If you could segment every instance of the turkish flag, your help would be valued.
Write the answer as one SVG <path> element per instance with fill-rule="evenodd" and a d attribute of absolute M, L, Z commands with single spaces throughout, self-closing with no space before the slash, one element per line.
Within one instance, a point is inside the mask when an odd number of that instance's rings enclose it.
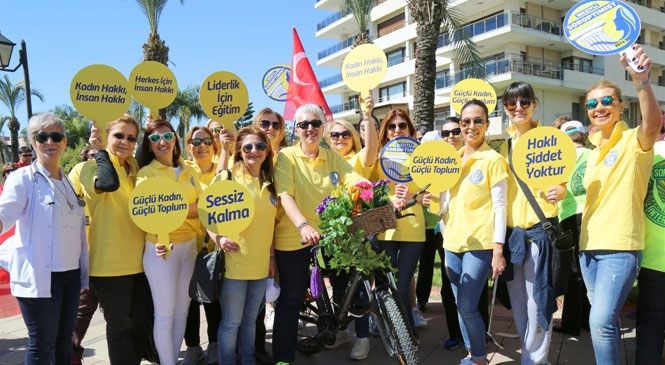
<path fill-rule="evenodd" d="M 295 112 L 297 108 L 304 104 L 310 103 L 318 105 L 324 109 L 326 116 L 333 117 L 324 97 L 310 63 L 306 55 L 295 27 L 292 29 L 293 37 L 293 52 L 291 70 L 291 76 L 289 82 L 287 98 L 283 114 L 284 120 L 293 121 Z"/>

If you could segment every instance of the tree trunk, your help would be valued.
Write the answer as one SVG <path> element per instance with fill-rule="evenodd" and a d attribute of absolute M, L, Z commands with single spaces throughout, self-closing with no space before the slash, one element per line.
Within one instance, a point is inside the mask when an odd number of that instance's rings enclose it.
<path fill-rule="evenodd" d="M 414 106 L 414 111 L 412 119 L 416 125 L 425 125 L 432 131 L 434 123 L 434 103 L 436 79 L 436 56 L 437 44 L 440 31 L 440 23 L 433 24 L 424 22 L 417 24 L 417 28 L 415 70 L 415 78 L 413 94 Z"/>
<path fill-rule="evenodd" d="M 18 120 L 15 116 L 11 116 L 8 125 L 9 131 L 10 129 L 11 146 L 12 162 L 18 162 L 19 160 L 18 151 L 19 147 L 18 138 L 19 140 L 18 132 L 19 134 L 20 124 Z"/>

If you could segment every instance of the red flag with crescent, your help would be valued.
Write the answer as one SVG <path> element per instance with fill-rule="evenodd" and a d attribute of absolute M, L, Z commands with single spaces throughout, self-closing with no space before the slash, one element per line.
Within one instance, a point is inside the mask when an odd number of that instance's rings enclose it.
<path fill-rule="evenodd" d="M 321 106 L 324 109 L 326 116 L 333 116 L 324 97 L 310 63 L 306 55 L 295 27 L 292 29 L 293 37 L 293 52 L 291 70 L 291 75 L 288 88 L 288 93 L 283 115 L 285 120 L 293 121 L 295 112 L 297 108 L 304 104 L 311 103 Z"/>

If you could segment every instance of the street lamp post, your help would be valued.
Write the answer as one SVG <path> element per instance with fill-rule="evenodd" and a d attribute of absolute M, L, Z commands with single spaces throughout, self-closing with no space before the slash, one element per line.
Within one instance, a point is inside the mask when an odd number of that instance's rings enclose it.
<path fill-rule="evenodd" d="M 14 72 L 17 71 L 19 67 L 23 66 L 24 76 L 24 85 L 26 97 L 26 104 L 28 120 L 32 117 L 32 110 L 31 95 L 29 74 L 27 53 L 25 40 L 21 40 L 21 47 L 19 51 L 19 62 L 17 66 L 13 68 L 8 68 L 13 50 L 13 49 L 16 44 L 0 34 L 0 71 Z"/>

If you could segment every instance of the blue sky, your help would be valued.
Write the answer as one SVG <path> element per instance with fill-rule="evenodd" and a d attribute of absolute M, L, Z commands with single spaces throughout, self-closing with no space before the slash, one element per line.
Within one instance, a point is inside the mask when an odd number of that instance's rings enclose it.
<path fill-rule="evenodd" d="M 314 9 L 315 0 L 282 1 L 263 0 L 228 1 L 224 0 L 185 0 L 182 6 L 178 0 L 170 0 L 161 16 L 158 30 L 162 39 L 170 48 L 170 68 L 175 74 L 179 87 L 199 86 L 207 76 L 216 71 L 228 71 L 237 74 L 246 84 L 255 111 L 267 106 L 281 112 L 285 104 L 269 99 L 261 89 L 263 74 L 272 66 L 291 63 L 292 45 L 291 28 L 295 26 L 317 77 L 323 79 L 340 72 L 336 68 L 316 67 L 316 56 L 318 52 L 335 44 L 335 40 L 315 39 L 316 24 L 333 13 Z M 1 2 L 0 33 L 17 44 L 12 55 L 11 67 L 18 63 L 18 50 L 21 38 L 26 41 L 32 88 L 40 91 L 44 96 L 43 102 L 33 97 L 33 113 L 48 111 L 57 105 L 70 104 L 69 87 L 73 76 L 82 68 L 92 64 L 106 64 L 117 69 L 127 77 L 133 68 L 142 61 L 142 46 L 149 34 L 148 22 L 135 0 L 70 0 L 60 1 L 13 0 Z M 0 76 L 8 75 L 14 84 L 24 78 L 20 68 L 16 73 L 0 72 Z M 21 104 L 17 113 L 23 127 L 27 126 L 25 104 Z M 0 115 L 8 114 L 7 108 L 0 104 Z M 338 104 L 340 99 L 328 98 L 329 104 Z M 5 127 L 1 134 L 9 134 Z"/>

